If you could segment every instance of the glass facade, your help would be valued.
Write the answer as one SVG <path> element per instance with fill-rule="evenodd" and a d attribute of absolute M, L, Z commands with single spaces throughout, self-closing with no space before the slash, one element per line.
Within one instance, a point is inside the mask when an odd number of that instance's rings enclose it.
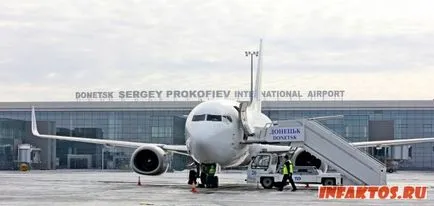
<path fill-rule="evenodd" d="M 143 107 L 138 106 L 134 107 L 117 103 L 117 106 L 110 107 L 94 105 L 86 107 L 86 103 L 64 103 L 58 102 L 56 108 L 45 106 L 42 102 L 37 108 L 37 120 L 54 122 L 57 135 L 134 141 L 139 142 L 174 144 L 183 144 L 185 117 L 195 104 L 185 102 L 169 107 L 164 107 L 163 103 L 156 102 L 150 103 Z M 341 106 L 325 107 L 322 102 L 307 102 L 308 106 L 293 107 L 289 102 L 286 106 L 281 102 L 268 102 L 263 108 L 263 112 L 273 120 L 281 120 L 334 115 L 343 115 L 343 118 L 322 121 L 325 125 L 351 142 L 375 140 L 423 137 L 434 137 L 434 107 L 419 107 L 413 106 L 395 108 L 383 106 L 379 107 Z M 91 155 L 91 168 L 100 168 L 104 163 L 104 168 L 124 168 L 129 166 L 129 159 L 133 150 L 128 148 L 106 148 L 100 145 L 89 144 L 65 141 L 56 141 L 56 155 L 58 159 L 57 168 L 82 168 L 77 161 L 71 161 L 77 155 Z M 16 148 L 25 134 L 26 126 L 30 120 L 30 110 L 25 106 L 21 109 L 9 109 L 4 105 L 0 110 L 0 169 L 6 169 L 11 162 L 16 158 Z M 400 167 L 410 169 L 434 169 L 434 144 L 430 143 L 412 145 L 412 160 L 403 162 Z M 172 166 L 182 169 L 185 164 L 186 158 L 174 157 Z M 374 154 L 381 154 L 381 151 L 373 150 Z M 361 105 L 366 104 L 360 101 Z"/>
<path fill-rule="evenodd" d="M 21 142 L 21 137 L 23 137 L 25 129 L 25 122 L 23 121 L 11 119 L 4 118 L 0 118 L 0 170 L 6 170 L 14 168 L 14 155 L 16 156 L 14 152 L 14 146 Z"/>

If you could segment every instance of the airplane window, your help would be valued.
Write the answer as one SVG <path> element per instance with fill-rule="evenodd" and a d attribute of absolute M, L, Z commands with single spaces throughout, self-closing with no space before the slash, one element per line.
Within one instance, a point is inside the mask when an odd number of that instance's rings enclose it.
<path fill-rule="evenodd" d="M 222 121 L 222 116 L 220 115 L 212 115 L 208 114 L 207 117 L 207 121 Z"/>
<path fill-rule="evenodd" d="M 205 114 L 201 114 L 203 115 L 194 115 L 192 119 L 192 121 L 204 121 L 205 119 Z"/>
<path fill-rule="evenodd" d="M 232 118 L 230 116 L 224 115 L 223 118 L 225 118 L 230 122 L 232 122 Z"/>

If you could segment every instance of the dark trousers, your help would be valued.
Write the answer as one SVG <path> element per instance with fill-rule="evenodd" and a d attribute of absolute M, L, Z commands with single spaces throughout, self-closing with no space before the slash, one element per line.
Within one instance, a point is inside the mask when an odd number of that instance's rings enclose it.
<path fill-rule="evenodd" d="M 292 178 L 292 174 L 286 174 L 284 175 L 283 176 L 282 183 L 280 188 L 278 189 L 281 191 L 282 191 L 284 186 L 285 186 L 287 181 L 289 180 L 289 181 L 291 185 L 293 190 L 296 190 L 297 189 L 294 182 Z"/>
<path fill-rule="evenodd" d="M 206 181 L 207 175 L 205 172 L 201 172 L 200 178 L 201 182 L 201 183 L 204 187 L 206 185 Z"/>

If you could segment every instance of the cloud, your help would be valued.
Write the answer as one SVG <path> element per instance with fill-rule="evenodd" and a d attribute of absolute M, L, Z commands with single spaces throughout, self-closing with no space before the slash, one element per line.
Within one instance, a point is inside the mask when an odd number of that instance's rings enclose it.
<path fill-rule="evenodd" d="M 249 88 L 249 61 L 243 51 L 256 49 L 259 38 L 264 37 L 264 86 L 276 88 L 291 88 L 295 86 L 305 90 L 333 85 L 348 91 L 348 98 L 362 99 L 433 98 L 428 90 L 433 72 L 434 57 L 434 27 L 432 23 L 434 15 L 430 10 L 431 1 L 337 1 L 211 1 L 103 1 L 88 1 L 44 0 L 37 2 L 27 0 L 23 1 L 3 1 L 0 5 L 0 69 L 1 95 L 5 101 L 60 100 L 73 100 L 73 91 L 82 90 L 123 88 L 127 89 L 146 88 L 170 89 L 177 88 Z M 384 79 L 396 85 L 384 88 Z M 368 84 L 352 84 L 359 81 Z"/>

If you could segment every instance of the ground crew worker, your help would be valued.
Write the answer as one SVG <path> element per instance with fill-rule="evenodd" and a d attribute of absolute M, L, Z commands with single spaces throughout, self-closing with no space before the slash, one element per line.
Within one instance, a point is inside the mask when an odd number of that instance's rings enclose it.
<path fill-rule="evenodd" d="M 214 164 L 210 164 L 212 165 L 209 165 L 207 173 L 206 181 L 207 183 L 207 187 L 212 188 L 210 187 L 214 187 L 213 181 L 215 179 L 213 178 L 216 172 L 216 165 Z"/>
<path fill-rule="evenodd" d="M 289 180 L 291 184 L 292 188 L 292 191 L 296 191 L 297 189 L 294 182 L 292 178 L 293 170 L 293 164 L 289 159 L 288 155 L 285 155 L 284 158 L 284 163 L 282 168 L 282 172 L 283 176 L 282 183 L 279 189 L 279 191 L 283 191 L 283 187 L 285 186 L 287 181 Z"/>
<path fill-rule="evenodd" d="M 197 177 L 197 173 L 196 171 L 192 169 L 191 171 L 190 169 L 189 178 L 188 184 L 191 185 L 191 190 L 193 193 L 197 193 L 198 192 L 196 189 L 197 180 L 196 182 Z"/>
<path fill-rule="evenodd" d="M 216 171 L 216 167 L 215 164 L 211 164 L 213 165 L 210 165 L 208 172 L 209 177 L 210 176 L 214 176 Z"/>

